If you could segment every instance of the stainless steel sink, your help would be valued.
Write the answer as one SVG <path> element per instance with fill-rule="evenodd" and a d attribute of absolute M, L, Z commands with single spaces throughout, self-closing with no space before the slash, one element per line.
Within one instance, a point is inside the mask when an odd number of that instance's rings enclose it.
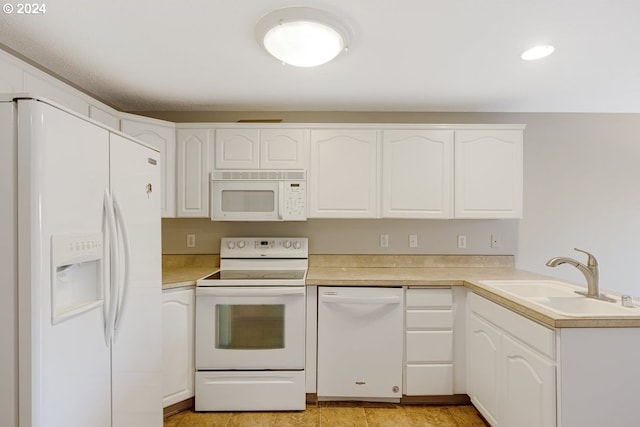
<path fill-rule="evenodd" d="M 480 283 L 518 299 L 534 304 L 563 316 L 572 317 L 627 317 L 640 316 L 640 308 L 636 306 L 630 307 L 621 306 L 619 298 L 614 298 L 616 302 L 609 302 L 586 297 L 575 293 L 579 291 L 584 291 L 584 288 L 560 281 L 548 280 L 487 280 Z"/>

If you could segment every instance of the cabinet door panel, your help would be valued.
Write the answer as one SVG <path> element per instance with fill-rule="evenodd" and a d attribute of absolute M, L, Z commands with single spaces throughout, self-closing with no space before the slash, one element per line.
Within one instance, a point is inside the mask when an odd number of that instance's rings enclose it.
<path fill-rule="evenodd" d="M 258 169 L 260 166 L 259 149 L 260 129 L 217 129 L 215 132 L 215 156 L 214 160 L 216 169 Z"/>
<path fill-rule="evenodd" d="M 455 132 L 455 217 L 460 218 L 520 218 L 522 214 L 523 157 L 522 130 L 505 130 L 483 131 L 462 130 Z"/>
<path fill-rule="evenodd" d="M 453 131 L 421 130 L 389 130 L 383 132 L 383 217 L 414 218 L 446 218 L 451 216 L 451 191 L 453 152 L 452 147 Z"/>
<path fill-rule="evenodd" d="M 188 130 L 184 129 L 177 132 L 177 176 L 176 183 L 177 187 L 176 194 L 177 217 L 209 217 L 209 149 L 209 132 L 205 129 Z"/>
<path fill-rule="evenodd" d="M 407 359 L 407 363 L 420 362 L 450 362 L 453 356 L 452 352 L 453 344 L 453 335 L 452 331 L 407 331 L 406 337 Z"/>
<path fill-rule="evenodd" d="M 498 409 L 500 405 L 499 393 L 501 352 L 501 333 L 496 329 L 471 312 L 469 327 L 469 352 L 468 393 L 475 406 L 489 422 L 493 426 L 498 426 Z"/>
<path fill-rule="evenodd" d="M 310 192 L 310 210 L 309 217 L 368 218 L 377 217 L 378 167 L 378 155 L 377 132 L 373 130 L 311 130 Z"/>
<path fill-rule="evenodd" d="M 170 291 L 163 292 L 162 302 L 163 330 L 163 407 L 168 406 L 194 396 L 194 322 L 195 292 L 192 288 L 188 290 Z"/>
<path fill-rule="evenodd" d="M 414 365 L 407 365 L 406 370 L 407 368 L 406 379 L 407 377 L 406 392 L 407 395 L 449 395 L 453 394 L 453 364 L 416 364 Z"/>
<path fill-rule="evenodd" d="M 504 409 L 502 415 L 502 423 L 506 426 L 520 426 L 524 427 L 551 426 L 555 425 L 556 416 L 555 407 L 556 400 L 555 365 L 508 337 L 503 335 L 502 347 L 504 368 L 503 377 L 503 388 L 502 405 Z"/>
<path fill-rule="evenodd" d="M 306 169 L 306 153 L 304 141 L 304 129 L 262 129 L 260 132 L 260 167 L 263 169 Z"/>

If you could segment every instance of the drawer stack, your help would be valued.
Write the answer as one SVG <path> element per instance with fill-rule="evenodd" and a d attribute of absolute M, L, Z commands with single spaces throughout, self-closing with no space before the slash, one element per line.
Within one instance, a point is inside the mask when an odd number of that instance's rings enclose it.
<path fill-rule="evenodd" d="M 437 288 L 427 289 L 409 288 L 406 292 L 406 331 L 405 352 L 406 358 L 405 369 L 404 394 L 409 396 L 432 395 L 453 395 L 453 303 L 452 290 L 448 288 Z"/>

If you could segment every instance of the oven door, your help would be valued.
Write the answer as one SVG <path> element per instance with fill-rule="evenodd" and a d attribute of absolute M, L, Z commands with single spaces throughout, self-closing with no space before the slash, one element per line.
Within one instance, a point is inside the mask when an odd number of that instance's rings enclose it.
<path fill-rule="evenodd" d="M 276 181 L 220 181 L 212 180 L 211 184 L 210 211 L 212 220 L 237 221 L 248 221 L 252 220 L 267 221 L 282 221 L 280 201 L 282 190 L 282 182 Z"/>
<path fill-rule="evenodd" d="M 271 369 L 304 369 L 305 353 L 305 286 L 294 287 L 209 287 L 196 289 L 196 370 Z"/>

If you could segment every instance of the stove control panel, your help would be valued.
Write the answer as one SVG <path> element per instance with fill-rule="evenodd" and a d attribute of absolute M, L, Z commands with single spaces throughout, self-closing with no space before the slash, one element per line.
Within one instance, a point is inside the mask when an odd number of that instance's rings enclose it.
<path fill-rule="evenodd" d="M 291 238 L 246 238 L 221 238 L 220 258 L 308 258 L 308 239 L 295 237 Z"/>

